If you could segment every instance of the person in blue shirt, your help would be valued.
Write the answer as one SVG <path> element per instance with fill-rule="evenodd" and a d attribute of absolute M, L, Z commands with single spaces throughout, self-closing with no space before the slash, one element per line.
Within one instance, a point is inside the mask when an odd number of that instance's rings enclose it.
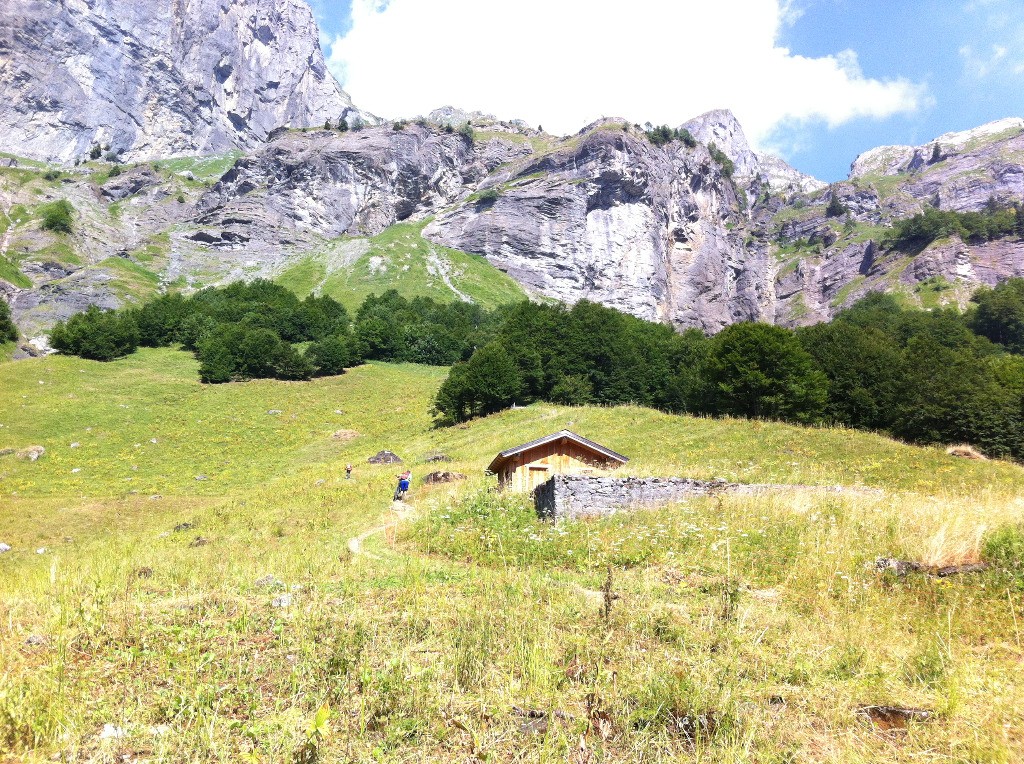
<path fill-rule="evenodd" d="M 411 471 L 407 470 L 398 476 L 398 484 L 395 491 L 394 498 L 395 501 L 403 500 L 410 487 L 411 481 Z"/>

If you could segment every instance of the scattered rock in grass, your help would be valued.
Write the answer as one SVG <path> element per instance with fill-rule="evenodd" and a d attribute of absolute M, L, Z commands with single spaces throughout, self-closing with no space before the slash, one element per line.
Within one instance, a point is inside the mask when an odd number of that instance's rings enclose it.
<path fill-rule="evenodd" d="M 549 725 L 547 717 L 529 718 L 520 724 L 519 728 L 519 732 L 523 734 L 538 735 L 543 735 L 548 731 Z"/>
<path fill-rule="evenodd" d="M 402 463 L 403 461 L 398 455 L 391 451 L 387 450 L 383 450 L 368 459 L 368 462 L 372 464 L 389 464 Z"/>
<path fill-rule="evenodd" d="M 77 442 L 72 442 L 69 447 L 73 449 L 75 448 L 79 448 L 81 443 Z"/>
<path fill-rule="evenodd" d="M 968 444 L 960 444 L 951 446 L 946 449 L 946 453 L 951 456 L 973 460 L 987 460 L 987 457 Z"/>
<path fill-rule="evenodd" d="M 922 570 L 924 566 L 917 562 L 896 559 L 896 558 L 881 557 L 876 559 L 875 564 L 875 569 L 879 572 L 889 572 L 901 577 L 913 572 L 918 572 Z"/>
<path fill-rule="evenodd" d="M 338 409 L 333 412 L 337 415 L 343 415 L 345 412 L 342 410 Z"/>
<path fill-rule="evenodd" d="M 357 431 L 349 429 L 341 429 L 334 432 L 332 435 L 333 440 L 345 442 L 359 437 L 360 433 Z"/>
<path fill-rule="evenodd" d="M 445 471 L 435 471 L 425 476 L 424 482 L 428 484 L 439 484 L 455 482 L 466 479 L 466 475 L 461 473 Z"/>
<path fill-rule="evenodd" d="M 258 579 L 253 583 L 256 588 L 284 588 L 285 586 L 284 582 L 272 574 L 268 574 Z"/>
<path fill-rule="evenodd" d="M 36 549 L 36 554 L 38 555 L 42 555 L 46 553 L 47 552 L 47 548 L 45 547 L 41 547 Z"/>
<path fill-rule="evenodd" d="M 159 500 L 163 498 L 162 495 L 156 494 L 157 495 L 152 495 L 148 498 L 151 500 Z"/>
<path fill-rule="evenodd" d="M 195 522 L 186 522 L 180 523 L 173 527 L 174 532 L 181 532 L 190 530 L 196 527 Z"/>
<path fill-rule="evenodd" d="M 426 462 L 431 463 L 449 462 L 453 461 L 451 457 L 446 454 L 442 453 L 438 453 L 428 456 L 425 460 Z"/>
<path fill-rule="evenodd" d="M 0 451 L 0 456 L 6 456 L 15 453 L 16 449 L 12 448 L 2 448 Z"/>
<path fill-rule="evenodd" d="M 29 646 L 41 646 L 46 644 L 46 639 L 42 635 L 32 634 L 27 637 L 25 644 Z"/>
<path fill-rule="evenodd" d="M 38 445 L 34 445 L 21 450 L 22 451 L 17 452 L 17 457 L 23 459 L 34 462 L 45 454 L 45 448 Z"/>
<path fill-rule="evenodd" d="M 699 713 L 685 712 L 672 708 L 667 711 L 667 721 L 666 726 L 668 730 L 683 737 L 689 742 L 693 743 L 699 740 L 706 741 L 713 737 L 718 728 L 718 713 L 712 710 Z"/>
<path fill-rule="evenodd" d="M 127 732 L 122 728 L 109 723 L 105 723 L 99 735 L 99 739 L 120 739 L 126 737 Z"/>
<path fill-rule="evenodd" d="M 198 536 L 188 545 L 194 548 L 204 546 L 209 544 L 209 540 L 202 536 Z"/>
<path fill-rule="evenodd" d="M 320 486 L 326 483 L 324 482 L 327 482 L 323 479 L 319 479 L 317 480 L 316 480 L 314 485 L 316 486 Z"/>
<path fill-rule="evenodd" d="M 271 602 L 271 606 L 275 608 L 285 608 L 291 606 L 293 601 L 293 595 L 286 593 L 274 598 Z"/>
<path fill-rule="evenodd" d="M 136 577 L 142 579 L 147 579 L 152 577 L 153 573 L 153 569 L 150 567 L 141 567 L 135 570 Z"/>
<path fill-rule="evenodd" d="M 524 709 L 517 706 L 512 706 L 512 714 L 524 718 L 524 722 L 520 724 L 519 731 L 524 734 L 539 735 L 545 734 L 549 727 L 549 719 L 553 718 L 565 721 L 572 721 L 574 717 L 559 709 L 550 714 L 546 711 L 535 709 Z"/>
<path fill-rule="evenodd" d="M 158 442 L 159 441 L 155 438 L 150 439 L 150 441 L 151 444 L 157 444 Z"/>
<path fill-rule="evenodd" d="M 208 479 L 209 478 L 205 475 L 199 475 L 195 476 L 195 481 L 204 481 Z"/>
<path fill-rule="evenodd" d="M 778 599 L 780 593 L 775 589 L 753 589 L 748 591 L 752 597 L 758 600 L 765 601 L 772 601 Z"/>
<path fill-rule="evenodd" d="M 12 547 L 9 545 L 5 543 L 0 543 L 0 554 L 5 553 L 11 551 Z"/>
<path fill-rule="evenodd" d="M 982 572 L 988 569 L 987 563 L 972 563 L 969 564 L 946 566 L 935 569 L 933 574 L 939 577 L 946 577 L 959 574 L 969 573 Z"/>
<path fill-rule="evenodd" d="M 80 472 L 81 470 L 81 468 L 74 468 L 71 470 L 71 474 L 76 474 Z"/>
<path fill-rule="evenodd" d="M 768 699 L 768 704 L 775 707 L 782 706 L 786 706 L 786 701 L 784 697 L 780 695 L 771 695 Z"/>
<path fill-rule="evenodd" d="M 890 572 L 900 577 L 913 573 L 923 573 L 943 578 L 960 574 L 982 572 L 988 569 L 988 565 L 982 562 L 945 566 L 930 566 L 911 561 L 882 557 L 875 560 L 875 569 L 881 572 Z"/>
<path fill-rule="evenodd" d="M 267 411 L 268 416 L 269 415 L 278 415 L 282 414 L 282 410 L 272 409 Z"/>
<path fill-rule="evenodd" d="M 924 709 L 897 707 L 893 706 L 865 706 L 858 709 L 856 713 L 869 719 L 882 730 L 899 730 L 906 729 L 911 722 L 923 722 L 929 720 L 932 716 L 932 712 Z"/>

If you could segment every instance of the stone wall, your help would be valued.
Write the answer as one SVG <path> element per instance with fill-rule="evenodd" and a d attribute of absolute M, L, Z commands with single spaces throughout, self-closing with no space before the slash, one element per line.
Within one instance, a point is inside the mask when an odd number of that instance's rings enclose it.
<path fill-rule="evenodd" d="M 640 478 L 586 477 L 563 475 L 556 475 L 534 490 L 535 505 L 539 516 L 547 518 L 572 518 L 609 515 L 623 509 L 656 507 L 715 492 L 733 489 L 739 487 L 722 481 L 704 481 L 685 478 Z"/>
<path fill-rule="evenodd" d="M 552 519 L 606 516 L 625 510 L 657 507 L 680 502 L 693 497 L 718 493 L 739 494 L 755 494 L 779 491 L 795 491 L 834 494 L 862 494 L 876 496 L 882 493 L 877 489 L 860 486 L 821 486 L 729 483 L 721 480 L 705 481 L 687 478 L 670 477 L 666 478 L 605 477 L 556 475 L 533 490 L 535 505 L 539 517 Z"/>

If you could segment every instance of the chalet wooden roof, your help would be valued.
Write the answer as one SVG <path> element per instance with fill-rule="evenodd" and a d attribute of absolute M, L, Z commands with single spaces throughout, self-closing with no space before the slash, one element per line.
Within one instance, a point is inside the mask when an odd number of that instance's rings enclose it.
<path fill-rule="evenodd" d="M 570 440 L 584 448 L 602 456 L 623 464 L 629 461 L 628 458 L 601 445 L 567 430 L 562 430 L 550 435 L 531 441 L 501 452 L 493 459 L 488 468 L 488 472 L 494 473 L 501 469 L 512 457 L 536 447 L 563 439 Z"/>

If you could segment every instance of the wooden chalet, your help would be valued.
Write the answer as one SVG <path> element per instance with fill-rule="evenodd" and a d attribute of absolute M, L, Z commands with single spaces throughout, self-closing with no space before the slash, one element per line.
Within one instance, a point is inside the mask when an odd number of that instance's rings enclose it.
<path fill-rule="evenodd" d="M 523 492 L 532 490 L 555 474 L 585 475 L 602 473 L 628 462 L 628 458 L 594 442 L 566 430 L 561 431 L 501 452 L 493 459 L 488 468 L 488 473 L 497 474 L 500 488 Z"/>

